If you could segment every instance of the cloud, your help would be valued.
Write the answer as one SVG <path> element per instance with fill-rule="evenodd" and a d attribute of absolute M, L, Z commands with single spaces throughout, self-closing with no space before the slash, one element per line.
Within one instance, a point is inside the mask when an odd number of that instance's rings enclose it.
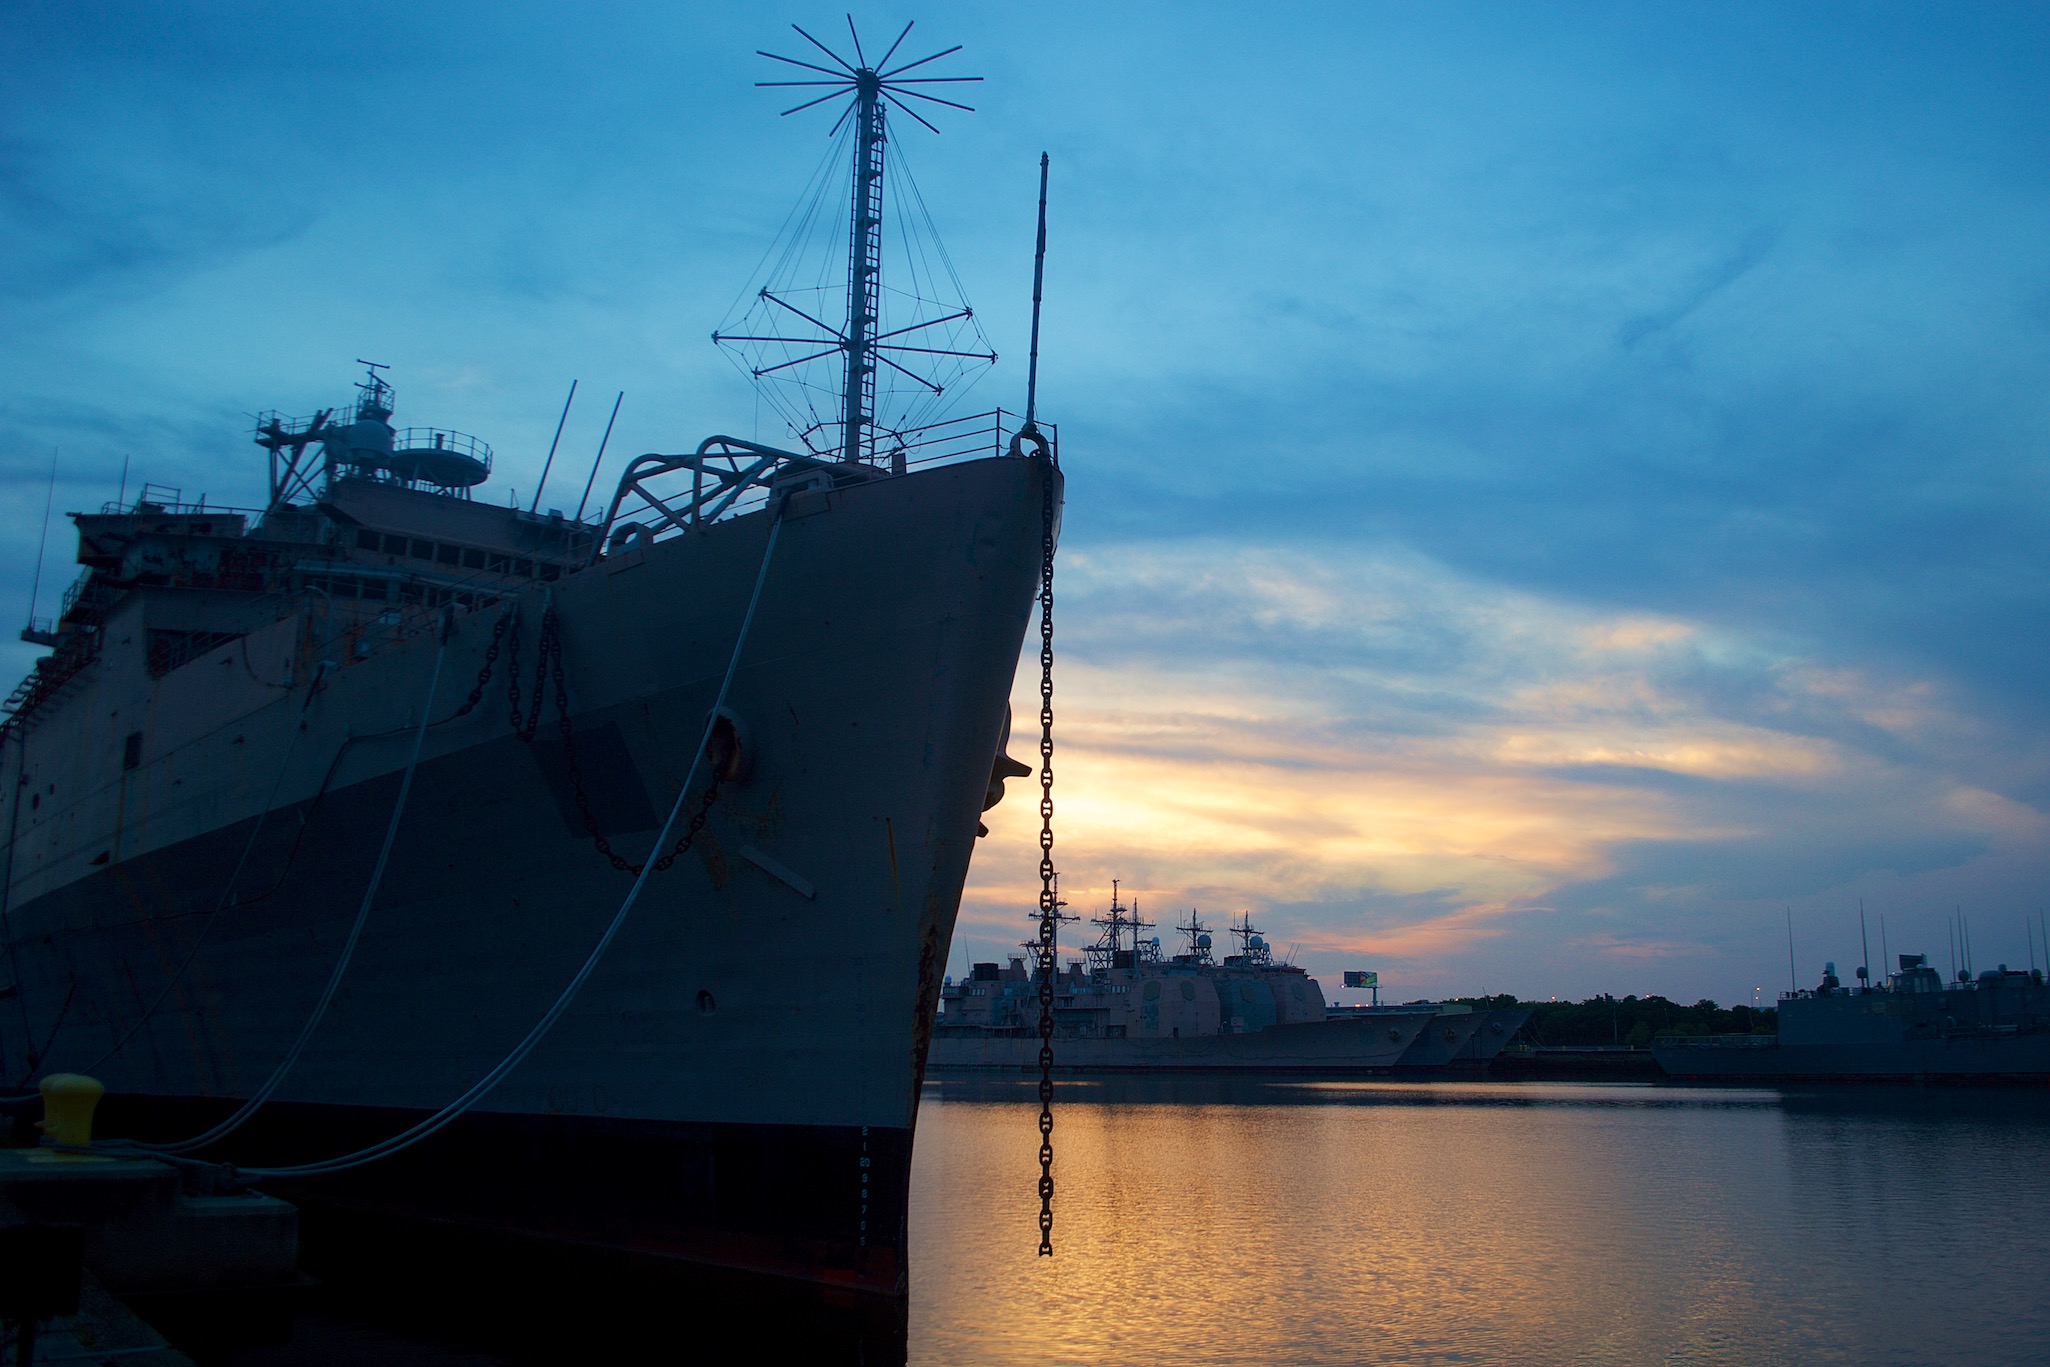
<path fill-rule="evenodd" d="M 1117 878 L 1161 919 L 1189 905 L 1255 910 L 1278 943 L 1296 943 L 1325 974 L 1368 955 L 1470 990 L 1458 977 L 1542 925 L 1552 968 L 1585 978 L 1619 961 L 1682 979 L 1714 954 L 1669 927 L 1713 906 L 1840 893 L 1863 882 L 1952 874 L 1986 857 L 2040 851 L 2050 823 L 2034 806 L 1995 791 L 2004 766 L 1956 743 L 1975 729 L 1941 686 L 1802 657 L 1697 621 L 1573 602 L 1478 580 L 1395 549 L 1211 541 L 1094 549 L 1063 559 L 1057 685 L 1057 854 L 1069 900 L 1093 909 Z M 998 808 L 974 869 L 966 914 L 973 934 L 1008 927 L 1030 908 L 1018 881 L 1034 862 L 1029 810 Z M 1037 676 L 1027 665 L 1013 706 L 1026 717 Z"/>
<path fill-rule="evenodd" d="M 1191 6 L 1170 25 L 1112 5 L 961 9 L 936 33 L 989 78 L 942 137 L 901 141 L 1002 364 L 973 400 L 1021 406 L 1038 152 L 1054 154 L 1039 404 L 1060 427 L 1070 486 L 1061 575 L 1062 859 L 1078 902 L 1128 876 L 1150 901 L 1258 908 L 1318 954 L 1374 953 L 1421 985 L 1624 990 L 1619 964 L 1692 1000 L 1721 981 L 1776 981 L 1784 897 L 1821 933 L 1856 904 L 2010 906 L 2050 875 L 2038 813 L 2050 809 L 2049 665 L 2050 411 L 2039 398 L 2050 355 L 2050 108 L 2035 96 L 2046 23 L 2031 11 L 1836 13 L 1736 4 L 1643 20 L 1627 10 L 1321 8 L 1276 16 Z M 0 343 L 5 576 L 25 603 L 49 449 L 61 446 L 59 510 L 112 497 L 120 471 L 243 503 L 262 494 L 248 414 L 332 403 L 361 355 L 392 362 L 404 413 L 489 440 L 500 494 L 537 478 L 566 386 L 626 395 L 611 454 L 687 449 L 712 430 L 780 437 L 707 337 L 775 234 L 825 139 L 750 86 L 782 25 L 739 8 L 619 5 L 583 24 L 531 6 L 484 12 L 374 3 L 328 14 L 279 6 L 18 8 L 0 51 L 0 292 L 21 316 Z M 1023 804 L 1000 808 L 974 872 L 969 923 L 1017 939 L 1034 866 Z M 563 451 L 595 451 L 603 401 L 572 413 Z"/>

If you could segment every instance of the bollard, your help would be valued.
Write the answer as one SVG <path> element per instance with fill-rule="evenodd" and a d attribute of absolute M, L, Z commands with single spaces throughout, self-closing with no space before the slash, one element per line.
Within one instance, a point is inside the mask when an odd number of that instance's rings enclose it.
<path fill-rule="evenodd" d="M 95 1078 L 77 1074 L 52 1074 L 41 1080 L 40 1087 L 45 1107 L 45 1119 L 38 1124 L 48 1143 L 84 1148 L 91 1143 L 93 1113 L 106 1088 Z"/>

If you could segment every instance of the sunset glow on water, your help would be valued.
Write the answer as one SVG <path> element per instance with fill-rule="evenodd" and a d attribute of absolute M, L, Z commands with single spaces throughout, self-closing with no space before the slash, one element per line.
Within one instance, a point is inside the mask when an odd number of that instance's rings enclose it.
<path fill-rule="evenodd" d="M 914 1176 L 911 1360 L 916 1363 L 1505 1363 L 2025 1362 L 2039 1360 L 2050 1312 L 2039 1291 L 2050 1235 L 2039 1215 L 2050 1190 L 2050 1101 L 2031 1093 L 1852 1089 L 1815 1093 L 1609 1085 L 1373 1082 L 1261 1083 L 1124 1080 L 1064 1084 L 1057 1112 L 1057 1255 L 1036 1257 L 1036 1108 L 1028 1085 L 947 1082 L 927 1091 Z"/>

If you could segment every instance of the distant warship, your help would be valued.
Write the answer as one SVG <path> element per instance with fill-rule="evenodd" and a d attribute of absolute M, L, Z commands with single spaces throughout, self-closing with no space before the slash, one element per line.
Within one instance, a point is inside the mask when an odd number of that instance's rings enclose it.
<path fill-rule="evenodd" d="M 1669 1076 L 1690 1080 L 1874 1080 L 2027 1081 L 2050 1079 L 2050 993 L 2041 970 L 2010 970 L 2004 965 L 1974 975 L 1965 969 L 1950 983 L 1921 954 L 1903 954 L 1883 985 L 1844 988 L 1831 962 L 1817 988 L 1780 997 L 1777 1035 L 1658 1037 L 1652 1043 L 1653 1056 Z"/>
<path fill-rule="evenodd" d="M 1332 1006 L 1328 1014 L 1335 1019 L 1394 1013 L 1434 1012 L 1433 1018 L 1397 1062 L 1398 1073 L 1483 1073 L 1533 1014 L 1530 1007 L 1477 1009 L 1466 1003 L 1420 1001 L 1398 1005 Z"/>
<path fill-rule="evenodd" d="M 232 1117 L 201 1154 L 276 1173 L 287 1193 L 337 1207 L 902 1293 L 913 1120 L 953 922 L 982 811 L 1001 794 L 1008 697 L 1062 494 L 1052 429 L 995 415 L 920 427 L 887 424 L 875 409 L 875 372 L 945 346 L 878 326 L 884 106 L 913 79 L 848 64 L 854 187 L 847 323 L 822 345 L 846 376 L 845 398 L 794 452 L 725 436 L 633 462 L 600 517 L 475 501 L 493 463 L 486 443 L 443 428 L 394 426 L 394 388 L 375 365 L 346 405 L 258 425 L 272 473 L 264 506 L 230 509 L 156 487 L 75 519 L 84 575 L 27 638 L 50 649 L 9 700 L 0 770 L 9 804 L 0 970 L 0 1084 L 16 1092 L 50 1071 L 92 1072 L 108 1084 L 103 1131 L 172 1142 Z"/>
<path fill-rule="evenodd" d="M 1169 957 L 1134 906 L 1125 907 L 1114 885 L 1110 907 L 1093 920 L 1100 934 L 1055 980 L 1055 1065 L 1062 1071 L 1124 1070 L 1373 1073 L 1390 1072 L 1439 1017 L 1437 1004 L 1331 1017 L 1320 985 L 1300 967 L 1277 961 L 1262 934 L 1247 917 L 1230 931 L 1239 941 L 1238 952 L 1214 958 L 1212 935 L 1192 910 L 1180 929 L 1186 946 Z M 974 964 L 968 977 L 945 984 L 930 1057 L 933 1068 L 1036 1069 L 1039 1056 L 1037 980 L 1022 957 Z"/>

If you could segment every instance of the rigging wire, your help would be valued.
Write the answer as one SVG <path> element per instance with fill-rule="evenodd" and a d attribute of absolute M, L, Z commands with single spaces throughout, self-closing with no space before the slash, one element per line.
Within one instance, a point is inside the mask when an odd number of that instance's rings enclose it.
<path fill-rule="evenodd" d="M 761 564 L 734 649 L 685 780 L 644 865 L 599 941 L 556 1001 L 515 1048 L 464 1093 L 435 1114 L 396 1135 L 355 1152 L 330 1159 L 288 1166 L 242 1168 L 243 1173 L 260 1177 L 293 1177 L 331 1174 L 363 1166 L 400 1152 L 436 1133 L 466 1112 L 522 1063 L 569 1008 L 618 935 L 656 867 L 655 853 L 661 852 L 694 790 L 695 781 L 738 669 L 768 577 L 782 523 L 780 508 L 773 516 Z"/>
<path fill-rule="evenodd" d="M 848 222 L 854 187 L 844 174 L 857 123 L 844 118 L 832 127 L 829 156 L 814 170 L 777 240 L 713 337 L 800 442 L 813 455 L 836 458 L 842 443 L 828 438 L 846 421 L 841 386 L 847 354 L 849 330 L 820 320 L 837 318 L 850 306 Z M 890 136 L 888 112 L 878 108 L 891 163 L 890 181 L 902 187 L 889 201 L 894 230 L 885 245 L 890 261 L 872 285 L 874 403 L 869 418 L 876 452 L 892 435 L 931 423 L 979 381 L 995 359 L 909 166 L 903 145 Z M 902 284 L 885 285 L 883 275 L 901 277 Z"/>

